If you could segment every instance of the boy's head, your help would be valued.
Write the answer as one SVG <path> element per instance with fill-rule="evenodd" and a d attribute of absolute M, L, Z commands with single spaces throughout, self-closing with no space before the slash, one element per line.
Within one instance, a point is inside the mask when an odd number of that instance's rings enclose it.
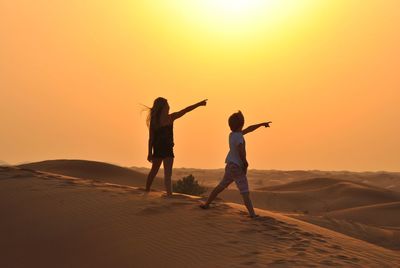
<path fill-rule="evenodd" d="M 244 125 L 244 117 L 241 111 L 238 111 L 230 116 L 228 121 L 231 131 L 236 132 L 241 131 Z"/>

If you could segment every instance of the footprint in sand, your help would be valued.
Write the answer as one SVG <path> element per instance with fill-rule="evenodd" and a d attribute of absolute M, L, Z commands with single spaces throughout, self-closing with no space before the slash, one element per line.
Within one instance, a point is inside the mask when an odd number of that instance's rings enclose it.
<path fill-rule="evenodd" d="M 349 262 L 358 262 L 359 260 L 358 258 L 352 257 L 351 257 L 344 255 L 338 254 L 340 255 L 331 255 L 331 257 L 342 260 Z"/>
<path fill-rule="evenodd" d="M 257 264 L 257 262 L 255 261 L 249 261 L 245 262 L 242 262 L 241 265 L 247 265 L 248 266 Z"/>
<path fill-rule="evenodd" d="M 334 267 L 342 266 L 338 263 L 334 262 L 330 260 L 324 260 L 320 262 L 320 264 L 328 266 L 336 266 Z"/>
<path fill-rule="evenodd" d="M 20 174 L 16 174 L 12 176 L 8 177 L 13 179 L 24 178 L 28 178 L 32 177 L 32 174 L 29 174 L 24 173 Z"/>
<path fill-rule="evenodd" d="M 312 239 L 318 242 L 325 243 L 327 243 L 327 241 L 323 239 L 319 238 L 314 238 Z"/>
<path fill-rule="evenodd" d="M 298 257 L 304 257 L 308 255 L 306 252 L 300 252 L 295 255 Z"/>
<path fill-rule="evenodd" d="M 285 231 L 279 230 L 278 230 L 277 234 L 278 232 L 278 234 L 283 236 L 291 234 L 290 233 Z"/>
<path fill-rule="evenodd" d="M 343 248 L 341 246 L 337 245 L 333 245 L 329 246 L 330 248 L 338 250 L 342 250 Z"/>
<path fill-rule="evenodd" d="M 301 235 L 308 237 L 312 237 L 315 235 L 313 233 L 307 232 L 300 232 Z"/>
<path fill-rule="evenodd" d="M 191 206 L 194 204 L 191 202 L 171 202 L 171 205 L 176 206 Z"/>
<path fill-rule="evenodd" d="M 324 249 L 318 248 L 312 248 L 318 253 L 325 253 L 323 254 L 327 253 L 331 253 L 330 252 Z"/>
<path fill-rule="evenodd" d="M 283 243 L 290 242 L 292 241 L 290 237 L 284 237 L 278 236 L 274 238 L 280 242 L 285 242 Z"/>
<path fill-rule="evenodd" d="M 262 253 L 259 251 L 251 251 L 253 252 L 249 252 L 242 254 L 241 254 L 237 257 L 241 258 L 244 258 L 253 257 L 258 255 Z"/>
<path fill-rule="evenodd" d="M 295 251 L 297 252 L 301 251 L 303 252 L 310 248 L 311 242 L 312 241 L 304 239 L 302 240 L 297 242 L 293 244 L 290 248 L 290 249 Z"/>
<path fill-rule="evenodd" d="M 169 207 L 163 206 L 158 206 L 156 207 L 148 207 L 143 209 L 136 213 L 138 215 L 152 216 L 155 215 L 168 212 L 170 209 Z"/>
<path fill-rule="evenodd" d="M 270 267 L 291 267 L 296 266 L 294 267 L 299 267 L 299 264 L 295 261 L 293 260 L 279 259 L 272 262 L 267 266 Z M 304 265 L 300 266 L 302 267 L 306 266 Z"/>
<path fill-rule="evenodd" d="M 257 230 L 251 229 L 243 229 L 239 231 L 239 233 L 248 234 L 253 234 L 257 233 Z"/>

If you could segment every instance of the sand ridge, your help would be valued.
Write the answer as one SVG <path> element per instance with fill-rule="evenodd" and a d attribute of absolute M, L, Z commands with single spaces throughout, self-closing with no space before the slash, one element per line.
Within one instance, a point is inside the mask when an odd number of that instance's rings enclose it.
<path fill-rule="evenodd" d="M 19 167 L 34 170 L 52 173 L 61 175 L 106 182 L 110 182 L 127 185 L 136 186 L 142 186 L 147 176 L 146 174 L 135 171 L 131 169 L 107 163 L 95 161 L 83 160 L 74 160 L 60 159 L 58 160 L 49 160 L 38 162 L 19 165 Z M 156 188 L 162 188 L 164 184 L 160 178 L 156 177 L 153 183 Z"/>
<path fill-rule="evenodd" d="M 269 204 L 278 204 L 276 210 L 283 211 L 307 210 L 308 213 L 316 214 L 355 207 L 380 204 L 392 202 L 400 201 L 400 193 L 386 189 L 373 186 L 362 183 L 345 180 L 326 178 L 314 178 L 280 185 L 262 188 L 254 191 L 254 195 L 266 195 L 270 196 Z"/>

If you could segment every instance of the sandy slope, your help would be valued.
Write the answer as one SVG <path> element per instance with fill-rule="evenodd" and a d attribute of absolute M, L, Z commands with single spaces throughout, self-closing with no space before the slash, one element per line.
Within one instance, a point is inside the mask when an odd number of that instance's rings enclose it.
<path fill-rule="evenodd" d="M 365 224 L 354 221 L 343 219 L 338 219 L 330 217 L 324 216 L 296 215 L 291 215 L 291 216 L 304 221 L 338 232 L 364 241 L 390 249 L 396 250 L 400 253 L 400 228 L 389 228 L 378 226 L 374 226 L 369 224 Z"/>
<path fill-rule="evenodd" d="M 252 191 L 251 195 L 256 207 L 283 212 L 305 212 L 309 214 L 321 215 L 327 212 L 355 207 L 379 204 L 400 201 L 400 193 L 381 188 L 360 183 L 336 179 L 322 178 L 316 178 L 307 180 L 294 182 L 286 184 L 261 188 L 261 190 Z M 240 196 L 237 194 L 237 190 L 228 190 L 221 195 L 224 199 L 236 202 L 240 202 Z"/>
<path fill-rule="evenodd" d="M 263 188 L 263 191 L 253 191 L 251 194 L 253 202 L 256 207 L 271 210 L 288 213 L 293 217 L 366 241 L 385 247 L 400 250 L 400 209 L 399 205 L 400 195 L 399 193 L 361 183 L 335 179 L 321 178 L 316 178 Z M 241 199 L 240 195 L 234 190 L 227 190 L 221 196 L 224 200 L 228 200 L 239 203 Z"/>
<path fill-rule="evenodd" d="M 146 174 L 135 171 L 131 169 L 118 166 L 106 163 L 86 160 L 48 160 L 46 161 L 38 162 L 20 165 L 19 167 L 69 176 L 100 181 L 111 182 L 119 184 L 138 186 L 143 187 L 146 179 Z M 163 187 L 163 182 L 158 177 L 154 181 L 154 185 L 156 188 Z"/>
<path fill-rule="evenodd" d="M 388 203 L 365 206 L 347 209 L 335 211 L 326 214 L 331 218 L 344 219 L 356 222 L 372 225 L 390 227 L 400 227 L 400 202 L 391 202 L 393 203 Z"/>
<path fill-rule="evenodd" d="M 400 257 L 398 253 L 275 213 L 260 210 L 261 218 L 257 220 L 248 219 L 241 211 L 243 209 L 240 205 L 219 203 L 216 207 L 205 211 L 198 208 L 196 199 L 192 197 L 178 196 L 171 199 L 162 198 L 161 192 L 144 193 L 136 188 L 58 176 L 39 172 L 9 168 L 0 168 L 0 213 L 2 217 L 0 224 L 0 251 L 2 255 L 0 267 L 240 267 L 244 266 L 261 267 L 305 267 L 328 266 L 365 267 L 395 267 L 400 261 Z"/>
<path fill-rule="evenodd" d="M 293 217 L 369 242 L 392 249 L 400 249 L 400 226 L 393 225 L 393 220 L 398 218 L 389 214 L 379 217 L 379 225 L 370 225 L 375 223 L 368 220 L 374 217 L 374 213 L 369 213 L 364 208 L 357 218 L 350 213 L 345 214 L 348 209 L 355 209 L 359 207 L 367 207 L 399 201 L 399 193 L 376 187 L 360 182 L 330 178 L 313 178 L 276 185 L 264 186 L 261 191 L 252 191 L 252 197 L 254 205 L 259 208 L 281 212 Z M 146 172 L 146 169 L 138 169 L 132 170 L 104 163 L 80 160 L 51 160 L 21 166 L 60 174 L 76 176 L 82 178 L 91 178 L 98 181 L 109 182 L 139 187 L 143 187 L 146 175 L 139 172 Z M 307 178 L 310 174 L 321 173 L 320 171 L 302 171 L 282 172 L 278 171 L 270 172 L 252 170 L 253 178 L 250 182 L 250 186 L 254 188 L 255 176 L 265 176 L 272 183 L 270 176 L 297 176 L 296 178 Z M 215 180 L 223 170 L 178 169 L 173 172 L 181 177 L 194 172 L 197 179 Z M 221 196 L 224 200 L 241 204 L 242 200 L 240 195 L 234 186 L 224 191 Z M 154 186 L 155 189 L 163 189 L 163 182 L 157 179 Z M 391 211 L 396 215 L 400 215 L 397 207 L 391 210 L 380 211 L 381 215 Z M 335 175 L 344 174 L 346 178 L 351 178 L 351 172 L 336 172 Z M 353 173 L 357 176 L 364 176 L 364 173 Z M 334 212 L 339 212 L 343 209 L 343 215 Z M 332 172 L 326 172 L 327 176 Z"/>

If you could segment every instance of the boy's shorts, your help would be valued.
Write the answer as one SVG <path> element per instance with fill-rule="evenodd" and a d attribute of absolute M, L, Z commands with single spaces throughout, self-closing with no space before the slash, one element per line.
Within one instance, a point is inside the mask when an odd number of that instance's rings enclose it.
<path fill-rule="evenodd" d="M 226 164 L 224 176 L 219 185 L 220 186 L 224 188 L 228 187 L 234 180 L 241 194 L 250 192 L 249 191 L 249 189 L 247 177 L 243 169 L 235 163 L 230 162 Z"/>

